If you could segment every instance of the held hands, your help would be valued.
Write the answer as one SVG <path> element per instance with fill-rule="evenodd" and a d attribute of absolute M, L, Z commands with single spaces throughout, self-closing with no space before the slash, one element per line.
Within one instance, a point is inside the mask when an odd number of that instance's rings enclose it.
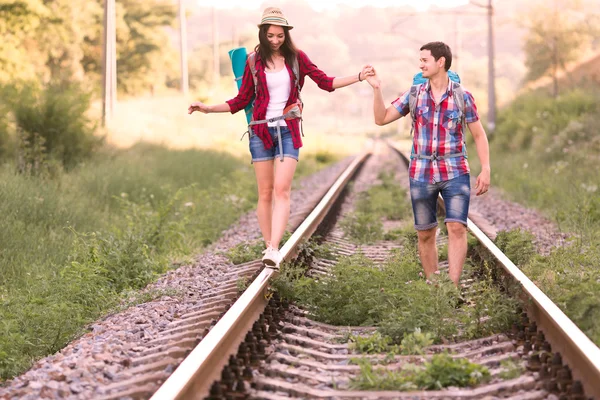
<path fill-rule="evenodd" d="M 206 105 L 201 102 L 194 102 L 189 106 L 188 110 L 188 114 L 192 114 L 194 111 L 198 111 L 207 114 L 210 112 L 210 106 Z"/>
<path fill-rule="evenodd" d="M 367 82 L 370 84 L 373 89 L 379 89 L 381 85 L 381 81 L 374 68 L 375 67 L 369 66 L 370 68 L 370 73 L 366 78 Z"/>
<path fill-rule="evenodd" d="M 363 81 L 363 80 L 367 79 L 375 74 L 374 69 L 371 65 L 365 65 L 359 75 L 359 81 Z"/>
<path fill-rule="evenodd" d="M 481 172 L 478 176 L 476 180 L 476 185 L 475 187 L 476 191 L 476 195 L 479 196 L 484 194 L 488 191 L 490 184 L 490 171 L 489 167 L 487 168 L 484 167 Z"/>

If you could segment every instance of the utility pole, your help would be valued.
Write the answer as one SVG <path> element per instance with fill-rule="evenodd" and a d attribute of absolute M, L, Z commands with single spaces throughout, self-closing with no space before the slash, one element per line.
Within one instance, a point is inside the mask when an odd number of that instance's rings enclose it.
<path fill-rule="evenodd" d="M 493 0 L 488 0 L 488 4 L 487 8 L 488 12 L 488 129 L 491 133 L 495 130 L 496 114 L 496 102 L 495 79 L 495 65 L 494 42 L 493 17 L 494 10 L 493 9 Z"/>
<path fill-rule="evenodd" d="M 115 111 L 117 78 L 116 75 L 116 30 L 115 17 L 116 11 L 115 4 L 115 0 L 105 0 L 104 7 L 103 51 L 102 66 L 102 99 L 102 125 L 105 126 L 107 120 L 111 119 Z"/>
<path fill-rule="evenodd" d="M 219 85 L 220 79 L 220 71 L 219 48 L 219 41 L 218 26 L 217 9 L 213 5 L 212 13 L 213 21 L 212 25 L 213 33 L 212 31 L 213 41 L 213 89 L 217 89 Z"/>
<path fill-rule="evenodd" d="M 184 0 L 179 0 L 179 14 L 180 36 L 180 55 L 181 77 L 181 91 L 184 96 L 188 95 L 189 87 L 188 64 L 187 53 L 187 40 L 186 21 Z"/>

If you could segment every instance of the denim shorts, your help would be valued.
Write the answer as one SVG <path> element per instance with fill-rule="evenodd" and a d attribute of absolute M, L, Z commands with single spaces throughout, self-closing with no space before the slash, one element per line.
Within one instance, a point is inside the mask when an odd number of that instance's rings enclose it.
<path fill-rule="evenodd" d="M 250 134 L 249 147 L 252 158 L 252 162 L 274 160 L 272 159 L 280 157 L 280 145 L 278 139 L 276 127 L 268 127 L 268 130 L 274 145 L 271 149 L 265 149 L 263 141 L 255 134 Z M 280 127 L 281 137 L 281 145 L 283 149 L 283 157 L 288 157 L 297 160 L 299 159 L 299 149 L 294 148 L 291 132 L 288 127 Z"/>
<path fill-rule="evenodd" d="M 464 174 L 448 181 L 433 183 L 434 184 L 410 179 L 410 191 L 415 224 L 415 230 L 427 230 L 437 226 L 437 204 L 438 194 L 441 193 L 446 210 L 446 215 L 445 222 L 458 222 L 467 225 L 467 221 L 470 198 L 470 174 Z"/>

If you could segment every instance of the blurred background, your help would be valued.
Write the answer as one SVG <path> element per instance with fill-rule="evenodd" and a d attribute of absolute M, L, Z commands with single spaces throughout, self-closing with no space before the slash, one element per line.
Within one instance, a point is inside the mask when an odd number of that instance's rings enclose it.
<path fill-rule="evenodd" d="M 251 51 L 258 42 L 256 25 L 265 6 L 280 6 L 295 27 L 291 33 L 298 47 L 330 76 L 355 75 L 366 62 L 375 65 L 383 79 L 386 102 L 393 100 L 410 85 L 412 75 L 418 71 L 419 46 L 429 41 L 440 40 L 450 44 L 454 54 L 453 68 L 462 78 L 464 84 L 474 95 L 483 118 L 489 113 L 490 89 L 489 66 L 493 66 L 496 109 L 506 104 L 525 88 L 549 85 L 580 61 L 596 58 L 585 71 L 589 78 L 598 80 L 598 15 L 600 4 L 595 0 L 567 1 L 478 0 L 382 1 L 257 1 L 155 0 L 149 1 L 119 0 L 105 13 L 105 2 L 86 0 L 32 0 L 4 1 L 0 7 L 2 38 L 0 45 L 0 83 L 33 82 L 37 85 L 77 84 L 80 89 L 92 95 L 90 115 L 96 122 L 102 120 L 103 50 L 105 28 L 116 34 L 115 60 L 107 59 L 109 76 L 116 84 L 107 88 L 109 105 L 106 128 L 96 131 L 110 144 L 124 148 L 142 140 L 179 148 L 210 147 L 243 154 L 247 147 L 236 140 L 245 130 L 244 116 L 240 115 L 186 115 L 188 102 L 199 100 L 212 104 L 223 102 L 237 94 L 227 51 L 241 45 Z M 322 92 L 309 80 L 304 89 L 306 143 L 314 150 L 330 147 L 350 153 L 358 148 L 364 134 L 400 131 L 404 125 L 376 128 L 372 122 L 370 89 L 365 82 L 329 94 Z M 109 74 L 113 64 L 117 74 Z"/>

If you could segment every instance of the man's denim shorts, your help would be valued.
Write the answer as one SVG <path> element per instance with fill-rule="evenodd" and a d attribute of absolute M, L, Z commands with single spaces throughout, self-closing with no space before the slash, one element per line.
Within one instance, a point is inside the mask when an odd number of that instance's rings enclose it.
<path fill-rule="evenodd" d="M 252 158 L 252 162 L 265 161 L 272 160 L 280 157 L 280 144 L 278 140 L 277 131 L 277 127 L 268 127 L 269 134 L 270 134 L 274 144 L 273 148 L 265 149 L 264 144 L 260 138 L 254 134 L 250 134 L 249 146 Z M 299 149 L 294 148 L 291 132 L 287 126 L 280 127 L 281 137 L 281 145 L 283 149 L 283 157 L 288 157 L 297 160 L 299 159 Z"/>
<path fill-rule="evenodd" d="M 437 203 L 438 195 L 440 192 L 443 198 L 446 210 L 446 215 L 445 222 L 458 222 L 467 225 L 467 221 L 470 198 L 470 174 L 464 174 L 448 181 L 433 183 L 433 184 L 410 179 L 410 190 L 416 230 L 427 230 L 437 226 Z"/>

